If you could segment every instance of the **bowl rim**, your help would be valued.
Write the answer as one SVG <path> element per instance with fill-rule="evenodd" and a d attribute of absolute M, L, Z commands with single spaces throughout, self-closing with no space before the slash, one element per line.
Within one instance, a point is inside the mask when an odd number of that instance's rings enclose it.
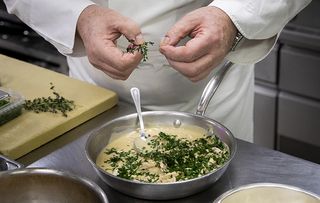
<path fill-rule="evenodd" d="M 118 117 L 107 122 L 102 125 L 93 131 L 89 136 L 86 142 L 85 149 L 86 158 L 94 168 L 98 171 L 103 174 L 122 181 L 133 184 L 149 185 L 154 186 L 169 186 L 183 184 L 199 180 L 212 175 L 212 174 L 217 173 L 222 170 L 227 168 L 230 163 L 233 159 L 236 153 L 237 149 L 237 143 L 236 139 L 233 134 L 228 128 L 217 121 L 208 117 L 190 113 L 186 112 L 172 111 L 144 111 L 141 115 L 155 114 L 157 115 L 166 114 L 190 116 L 205 120 L 206 121 L 226 130 L 227 134 L 230 136 L 233 147 L 233 152 L 232 150 L 230 154 L 230 158 L 221 166 L 219 168 L 199 177 L 194 178 L 186 180 L 167 183 L 153 183 L 131 180 L 119 177 L 112 174 L 106 172 L 98 166 L 96 165 L 95 161 L 91 159 L 88 152 L 89 144 L 94 138 L 100 130 L 109 125 L 120 120 L 137 117 L 137 113 L 128 114 L 123 116 Z"/>
<path fill-rule="evenodd" d="M 306 194 L 319 200 L 320 200 L 320 196 L 314 193 L 301 188 L 296 186 L 281 183 L 265 182 L 261 182 L 257 183 L 253 183 L 242 185 L 239 186 L 229 190 L 221 194 L 218 198 L 213 201 L 213 203 L 221 203 L 224 199 L 233 194 L 243 190 L 248 189 L 263 187 L 273 187 L 287 189 Z"/>
<path fill-rule="evenodd" d="M 109 202 L 107 197 L 104 191 L 94 182 L 89 179 L 79 175 L 77 175 L 67 171 L 60 170 L 48 168 L 40 168 L 36 167 L 38 168 L 22 168 L 0 172 L 0 178 L 3 177 L 9 177 L 15 175 L 33 174 L 46 175 L 52 175 L 62 177 L 76 181 L 87 186 L 95 192 L 104 203 L 108 203 Z"/>

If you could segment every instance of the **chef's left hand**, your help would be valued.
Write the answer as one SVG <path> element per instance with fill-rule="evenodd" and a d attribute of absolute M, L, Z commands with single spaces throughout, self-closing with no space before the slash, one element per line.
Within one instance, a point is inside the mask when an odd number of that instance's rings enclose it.
<path fill-rule="evenodd" d="M 228 15 L 218 8 L 214 7 L 203 7 L 189 13 L 177 22 L 167 33 L 160 46 L 160 51 L 167 59 L 171 66 L 194 82 L 198 81 L 206 77 L 214 67 L 221 63 L 230 50 L 237 30 Z M 187 42 L 184 46 L 176 46 L 178 42 L 186 36 L 190 36 L 192 39 Z"/>

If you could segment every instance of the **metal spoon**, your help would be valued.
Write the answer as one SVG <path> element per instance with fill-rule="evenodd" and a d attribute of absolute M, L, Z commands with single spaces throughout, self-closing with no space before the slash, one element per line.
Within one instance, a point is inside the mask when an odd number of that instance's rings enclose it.
<path fill-rule="evenodd" d="M 144 127 L 144 123 L 142 117 L 141 109 L 140 96 L 140 92 L 138 88 L 134 87 L 130 89 L 130 91 L 136 108 L 139 120 L 140 128 L 140 136 L 134 140 L 134 145 L 135 149 L 140 150 L 144 148 L 147 148 L 147 140 L 148 136 L 145 131 Z"/>
<path fill-rule="evenodd" d="M 224 77 L 228 71 L 233 65 L 233 63 L 227 60 L 224 64 L 215 74 L 210 80 L 207 84 L 202 94 L 199 102 L 197 107 L 196 114 L 199 115 L 204 116 L 206 110 L 209 103 L 211 99 L 215 93 Z M 149 145 L 147 145 L 149 136 L 145 133 L 144 128 L 144 126 L 141 113 L 140 98 L 140 93 L 138 88 L 132 88 L 131 90 L 131 94 L 132 96 L 137 110 L 140 123 L 140 138 L 135 139 L 134 143 L 136 150 L 140 150 L 144 148 L 149 149 Z"/>

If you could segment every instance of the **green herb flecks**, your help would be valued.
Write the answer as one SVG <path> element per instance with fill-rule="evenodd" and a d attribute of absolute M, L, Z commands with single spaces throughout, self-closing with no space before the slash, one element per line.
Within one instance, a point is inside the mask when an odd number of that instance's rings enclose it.
<path fill-rule="evenodd" d="M 10 102 L 7 100 L 0 100 L 0 108 L 4 106 Z"/>
<path fill-rule="evenodd" d="M 68 117 L 67 113 L 75 109 L 74 101 L 66 99 L 54 90 L 54 87 L 52 83 L 50 83 L 51 87 L 50 88 L 52 91 L 53 97 L 50 96 L 46 98 L 44 97 L 36 98 L 32 100 L 26 100 L 24 107 L 26 110 L 33 111 L 36 113 L 45 112 L 57 113 L 61 113 L 64 117 Z"/>
<path fill-rule="evenodd" d="M 119 151 L 114 148 L 105 151 L 111 158 L 105 162 L 111 166 L 113 171 L 116 170 L 119 177 L 130 179 L 136 179 L 140 176 L 144 176 L 148 178 L 139 181 L 152 182 L 157 182 L 159 178 L 159 175 L 146 170 L 141 169 L 141 168 L 145 162 L 151 162 L 164 173 L 176 174 L 176 181 L 187 180 L 201 176 L 215 170 L 221 166 L 229 159 L 230 155 L 228 147 L 220 139 L 215 136 L 208 136 L 191 141 L 179 138 L 175 135 L 170 135 L 160 132 L 159 135 L 149 141 L 150 149 L 148 150 L 142 150 L 138 152 L 135 150 L 125 151 Z"/>
<path fill-rule="evenodd" d="M 136 51 L 140 52 L 143 56 L 143 62 L 144 62 L 148 60 L 148 45 L 152 45 L 155 43 L 150 41 L 146 42 L 142 43 L 144 44 L 140 44 L 138 45 L 134 43 L 134 40 L 129 40 L 130 44 L 128 46 L 126 51 L 129 53 L 134 53 L 134 51 Z"/>

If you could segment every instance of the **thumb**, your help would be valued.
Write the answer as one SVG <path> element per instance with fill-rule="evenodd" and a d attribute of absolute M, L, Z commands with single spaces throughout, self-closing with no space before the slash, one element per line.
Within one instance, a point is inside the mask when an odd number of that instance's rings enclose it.
<path fill-rule="evenodd" d="M 194 27 L 187 19 L 188 18 L 184 18 L 179 21 L 172 27 L 170 29 L 162 40 L 160 44 L 160 46 L 170 45 L 174 46 L 179 43 L 180 39 L 181 40 L 190 34 Z"/>

